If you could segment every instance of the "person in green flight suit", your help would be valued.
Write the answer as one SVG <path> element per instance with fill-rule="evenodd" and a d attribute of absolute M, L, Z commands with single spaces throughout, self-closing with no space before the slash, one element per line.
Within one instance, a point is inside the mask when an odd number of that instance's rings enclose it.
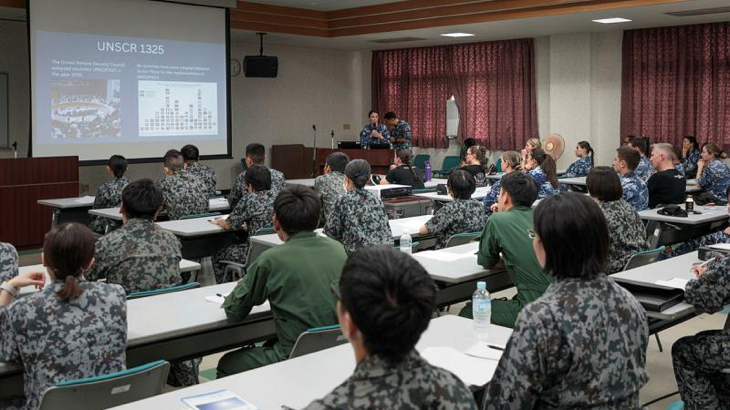
<path fill-rule="evenodd" d="M 248 346 L 226 354 L 220 359 L 217 369 L 218 378 L 238 373 L 287 359 L 299 335 L 311 328 L 333 325 L 337 324 L 336 301 L 330 289 L 331 283 L 338 280 L 347 259 L 347 255 L 343 246 L 335 240 L 317 235 L 314 231 L 318 225 L 321 207 L 319 198 L 312 188 L 296 185 L 279 192 L 274 204 L 274 227 L 283 244 L 265 251 L 247 268 L 247 272 L 222 305 L 229 320 L 242 321 L 247 317 L 253 307 L 269 300 L 275 323 L 278 338 L 259 347 Z"/>
<path fill-rule="evenodd" d="M 544 271 L 535 256 L 529 234 L 533 229 L 533 214 L 531 207 L 537 196 L 537 188 L 529 175 L 517 172 L 502 177 L 497 210 L 489 219 L 481 235 L 478 255 L 478 263 L 485 268 L 492 268 L 503 264 L 517 289 L 517 293 L 511 300 L 503 299 L 495 299 L 492 303 L 491 323 L 512 328 L 521 309 L 526 305 L 541 296 L 552 280 Z M 471 317 L 471 305 L 467 305 L 459 315 Z"/>

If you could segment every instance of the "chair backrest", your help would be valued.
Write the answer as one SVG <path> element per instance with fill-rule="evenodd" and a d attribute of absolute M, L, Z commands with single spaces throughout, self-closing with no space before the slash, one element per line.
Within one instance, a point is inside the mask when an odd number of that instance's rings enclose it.
<path fill-rule="evenodd" d="M 334 325 L 317 328 L 308 329 L 299 336 L 290 354 L 290 358 L 301 356 L 346 343 L 348 341 L 342 333 L 339 325 Z"/>
<path fill-rule="evenodd" d="M 627 270 L 636 268 L 656 262 L 664 251 L 666 247 L 662 246 L 662 247 L 652 250 L 645 251 L 639 252 L 631 256 L 631 257 L 627 262 L 623 270 Z"/>
<path fill-rule="evenodd" d="M 134 292 L 127 295 L 127 300 L 135 299 L 140 298 L 151 296 L 176 292 L 192 289 L 200 287 L 200 283 L 196 282 L 193 282 L 165 288 L 146 291 Z"/>
<path fill-rule="evenodd" d="M 430 160 L 430 155 L 424 154 L 419 154 L 418 156 L 417 154 L 413 160 L 413 166 L 419 169 L 424 170 L 425 168 L 425 162 L 429 160 Z"/>
<path fill-rule="evenodd" d="M 219 212 L 205 212 L 207 213 L 202 213 L 196 214 L 186 215 L 180 218 L 180 220 L 193 219 L 207 217 L 218 216 L 222 214 Z"/>
<path fill-rule="evenodd" d="M 458 156 L 446 156 L 443 161 L 442 166 L 442 171 L 445 172 L 451 171 L 453 169 L 459 166 L 460 162 L 460 157 Z"/>
<path fill-rule="evenodd" d="M 253 233 L 252 236 L 254 236 L 270 234 L 276 233 L 276 231 L 273 226 L 274 225 L 269 225 L 259 229 L 259 230 Z"/>
<path fill-rule="evenodd" d="M 40 405 L 40 410 L 82 408 L 90 410 L 110 408 L 154 396 L 163 393 L 170 365 L 167 361 L 161 360 L 123 371 L 96 377 L 68 381 L 59 383 L 45 392 Z"/>
<path fill-rule="evenodd" d="M 469 233 L 461 233 L 453 235 L 448 239 L 446 246 L 447 248 L 466 244 L 474 241 L 480 238 L 482 232 L 473 232 Z"/>
<path fill-rule="evenodd" d="M 501 173 L 502 171 L 502 162 L 501 158 L 498 158 L 496 162 L 496 171 L 497 173 Z"/>

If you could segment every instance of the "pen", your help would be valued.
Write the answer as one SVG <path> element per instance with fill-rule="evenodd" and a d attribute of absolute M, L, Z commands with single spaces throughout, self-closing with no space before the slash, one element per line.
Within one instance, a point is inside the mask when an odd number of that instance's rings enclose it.
<path fill-rule="evenodd" d="M 216 293 L 216 296 L 220 297 L 224 297 L 222 294 L 218 293 Z"/>
<path fill-rule="evenodd" d="M 714 258 L 708 259 L 708 260 L 704 262 L 699 265 L 700 267 L 704 267 L 704 266 L 708 265 L 708 264 L 716 259 L 716 257 L 712 257 Z"/>
<path fill-rule="evenodd" d="M 499 346 L 488 344 L 488 348 L 489 347 L 496 350 L 503 351 L 504 351 L 504 348 Z"/>

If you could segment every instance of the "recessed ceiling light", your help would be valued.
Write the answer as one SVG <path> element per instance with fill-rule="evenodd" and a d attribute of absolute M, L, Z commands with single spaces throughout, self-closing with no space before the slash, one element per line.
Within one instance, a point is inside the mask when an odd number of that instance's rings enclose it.
<path fill-rule="evenodd" d="M 597 23 L 608 24 L 612 24 L 630 22 L 633 20 L 622 18 L 616 17 L 618 18 L 611 18 L 592 20 L 592 21 Z"/>
<path fill-rule="evenodd" d="M 441 34 L 441 36 L 448 37 L 456 38 L 465 37 L 473 37 L 474 35 L 475 34 L 457 32 L 455 33 L 449 33 Z"/>

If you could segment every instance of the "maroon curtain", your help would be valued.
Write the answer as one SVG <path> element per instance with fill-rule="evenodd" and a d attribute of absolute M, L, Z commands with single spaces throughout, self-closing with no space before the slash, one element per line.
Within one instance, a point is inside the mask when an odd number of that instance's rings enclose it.
<path fill-rule="evenodd" d="M 446 61 L 448 50 L 444 47 L 429 47 L 427 48 L 404 49 L 374 52 L 372 62 L 372 101 L 374 109 L 378 110 L 381 116 L 389 111 L 393 111 L 402 119 L 410 124 L 413 138 L 413 145 L 426 148 L 448 148 L 448 140 L 446 136 L 446 101 L 450 96 L 448 81 L 448 65 Z"/>
<path fill-rule="evenodd" d="M 730 143 L 730 23 L 711 24 L 670 27 L 625 31 L 623 41 L 623 57 L 621 127 L 621 138 L 630 135 L 648 136 L 653 141 L 665 141 L 679 145 L 684 135 L 695 135 L 701 143 L 710 142 L 727 147 Z"/>
<path fill-rule="evenodd" d="M 523 146 L 526 140 L 538 135 L 532 39 L 516 40 L 381 51 L 374 52 L 372 62 L 372 106 L 382 114 L 391 110 L 411 124 L 415 146 L 427 148 L 448 148 L 446 134 L 446 101 L 451 95 L 455 96 L 460 115 L 459 136 L 462 140 L 467 137 L 479 138 L 488 149 L 512 149 Z"/>
<path fill-rule="evenodd" d="M 485 147 L 491 150 L 507 150 L 524 146 L 527 139 L 538 136 L 534 60 L 534 48 L 532 39 L 486 42 L 450 46 L 452 70 L 452 88 L 459 111 L 459 137 L 462 141 L 468 137 L 479 139 Z"/>

